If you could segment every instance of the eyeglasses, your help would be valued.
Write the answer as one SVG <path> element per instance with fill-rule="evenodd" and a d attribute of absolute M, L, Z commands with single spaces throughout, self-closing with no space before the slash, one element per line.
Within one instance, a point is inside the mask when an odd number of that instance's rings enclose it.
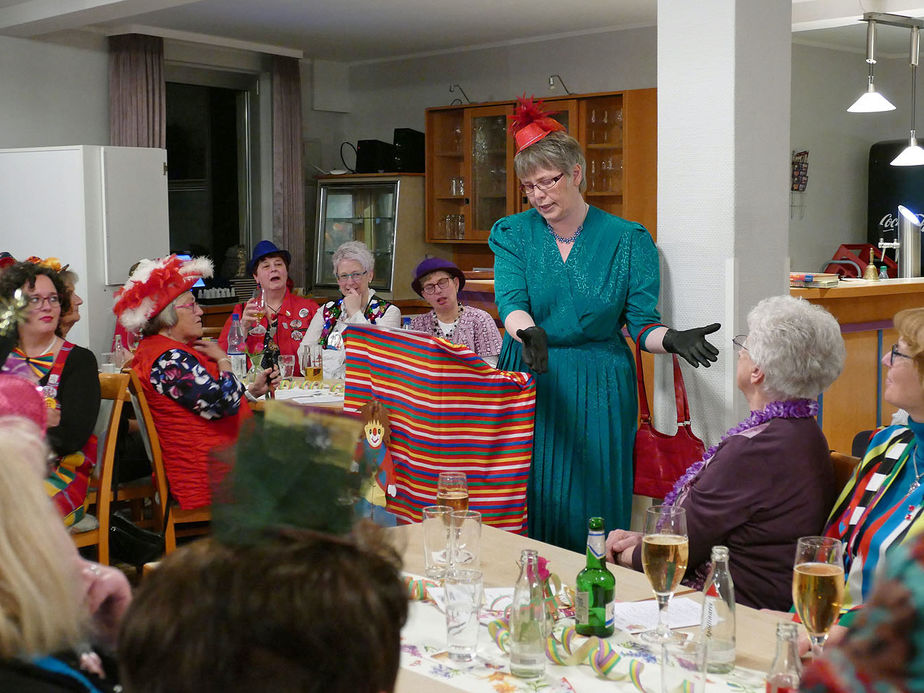
<path fill-rule="evenodd" d="M 897 357 L 908 359 L 912 359 L 913 357 L 899 351 L 899 346 L 897 343 L 892 345 L 890 353 L 889 362 L 889 367 L 893 366 L 896 358 Z"/>
<path fill-rule="evenodd" d="M 732 340 L 735 351 L 736 354 L 743 350 L 747 351 L 747 348 L 744 343 L 747 338 L 747 335 L 736 335 Z"/>
<path fill-rule="evenodd" d="M 47 296 L 43 296 L 36 294 L 34 294 L 27 297 L 28 302 L 31 307 L 40 307 L 46 300 L 51 308 L 60 303 L 60 298 L 58 294 L 51 294 Z"/>
<path fill-rule="evenodd" d="M 423 286 L 422 289 L 423 294 L 428 295 L 435 294 L 438 288 L 441 292 L 447 290 L 449 285 L 452 280 L 450 277 L 445 277 L 435 282 Z"/>
<path fill-rule="evenodd" d="M 337 279 L 341 282 L 345 282 L 349 280 L 358 281 L 362 277 L 369 273 L 368 271 L 359 272 L 345 273 L 336 275 Z"/>
<path fill-rule="evenodd" d="M 198 303 L 194 299 L 194 301 L 188 303 L 182 304 L 175 304 L 175 309 L 189 309 L 194 310 L 198 307 Z"/>
<path fill-rule="evenodd" d="M 533 184 L 526 183 L 520 185 L 520 190 L 526 195 L 531 195 L 537 190 L 544 192 L 552 188 L 566 174 L 562 173 L 553 178 L 538 181 Z"/>

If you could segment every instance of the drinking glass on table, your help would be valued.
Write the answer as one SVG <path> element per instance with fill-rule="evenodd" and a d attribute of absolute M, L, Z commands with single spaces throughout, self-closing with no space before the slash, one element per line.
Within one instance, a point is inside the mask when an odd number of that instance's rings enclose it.
<path fill-rule="evenodd" d="M 482 523 L 482 514 L 476 511 L 468 510 L 452 511 L 450 518 L 451 532 L 450 537 L 451 569 L 465 568 L 470 569 L 480 569 L 480 554 Z"/>
<path fill-rule="evenodd" d="M 458 511 L 467 510 L 469 505 L 469 496 L 465 472 L 440 472 L 438 479 L 438 484 L 436 502 L 440 505 L 447 505 Z"/>
<path fill-rule="evenodd" d="M 814 658 L 820 657 L 829 631 L 839 615 L 844 593 L 843 542 L 830 537 L 811 536 L 798 538 L 794 567 L 792 594 L 796 612 L 809 634 Z"/>
<path fill-rule="evenodd" d="M 668 606 L 671 598 L 685 572 L 687 566 L 689 547 L 687 534 L 685 510 L 681 507 L 669 506 L 653 506 L 647 509 L 642 548 L 642 560 L 644 571 L 656 596 L 658 607 L 658 625 L 656 629 L 641 633 L 640 637 L 651 643 L 658 643 L 681 638 L 672 633 L 668 625 Z"/>
<path fill-rule="evenodd" d="M 250 330 L 248 334 L 257 335 L 262 335 L 266 333 L 266 328 L 262 326 L 261 322 L 265 314 L 265 298 L 261 286 L 257 284 L 250 302 L 256 309 L 255 315 L 256 323 Z"/>
<path fill-rule="evenodd" d="M 483 595 L 483 583 L 482 572 L 475 570 L 462 569 L 449 571 L 443 579 L 448 654 L 450 659 L 459 662 L 468 662 L 474 660 L 477 649 L 480 620 L 480 611 Z"/>
<path fill-rule="evenodd" d="M 303 375 L 307 382 L 312 382 L 321 381 L 323 377 L 322 360 L 322 348 L 320 344 L 310 344 L 308 348 L 300 351 L 300 363 Z"/>
<path fill-rule="evenodd" d="M 295 369 L 295 355 L 279 355 L 279 362 L 280 374 L 283 381 L 289 382 L 293 381 Z"/>

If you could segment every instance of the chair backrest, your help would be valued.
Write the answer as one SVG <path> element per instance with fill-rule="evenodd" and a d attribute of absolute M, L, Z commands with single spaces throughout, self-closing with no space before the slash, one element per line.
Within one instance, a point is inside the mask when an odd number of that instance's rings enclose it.
<path fill-rule="evenodd" d="M 830 458 L 834 469 L 835 481 L 839 493 L 846 485 L 861 462 L 860 458 L 847 455 L 834 451 L 830 451 Z"/>
<path fill-rule="evenodd" d="M 157 497 L 155 504 L 155 509 L 158 514 L 157 523 L 157 531 L 163 531 L 166 519 L 169 495 L 168 487 L 160 444 L 153 417 L 143 391 L 142 383 L 136 370 L 130 369 L 129 392 L 144 445 L 150 461 Z"/>
<path fill-rule="evenodd" d="M 94 473 L 100 480 L 100 488 L 108 490 L 111 486 L 116 445 L 123 403 L 129 399 L 127 393 L 129 378 L 128 374 L 118 373 L 100 373 L 99 376 L 101 403 L 100 401 L 100 411 L 94 431 L 98 440 L 98 452 L 97 467 Z M 108 474 L 108 487 L 102 478 L 104 474 Z"/>

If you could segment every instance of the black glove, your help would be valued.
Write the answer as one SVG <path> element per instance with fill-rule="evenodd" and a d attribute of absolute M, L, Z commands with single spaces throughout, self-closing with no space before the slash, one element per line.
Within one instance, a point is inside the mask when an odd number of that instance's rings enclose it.
<path fill-rule="evenodd" d="M 701 363 L 704 367 L 708 367 L 717 360 L 718 350 L 705 339 L 705 335 L 713 333 L 720 329 L 721 323 L 713 323 L 707 326 L 680 331 L 669 328 L 663 337 L 662 345 L 667 352 L 677 354 L 685 359 L 691 366 L 698 367 Z"/>
<path fill-rule="evenodd" d="M 527 366 L 531 368 L 537 375 L 547 371 L 548 357 L 547 335 L 544 329 L 538 326 L 532 326 L 527 328 L 518 330 L 516 334 L 522 341 L 522 357 Z"/>

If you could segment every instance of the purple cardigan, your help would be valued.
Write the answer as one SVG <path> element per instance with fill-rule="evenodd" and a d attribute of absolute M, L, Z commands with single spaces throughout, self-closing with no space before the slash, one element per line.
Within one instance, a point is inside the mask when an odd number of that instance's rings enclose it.
<path fill-rule="evenodd" d="M 789 419 L 776 418 L 762 425 L 731 437 L 719 448 L 713 459 L 694 481 L 682 505 L 686 510 L 690 549 L 687 577 L 692 576 L 697 567 L 710 560 L 711 546 L 722 544 L 729 548 L 731 570 L 737 602 L 753 607 L 787 611 L 791 605 L 792 570 L 797 539 L 802 536 L 820 535 L 836 495 L 835 479 L 827 441 L 813 418 Z M 633 553 L 633 568 L 642 570 L 640 544 Z"/>
<path fill-rule="evenodd" d="M 494 320 L 486 311 L 469 306 L 465 306 L 452 336 L 452 341 L 457 344 L 463 344 L 481 357 L 490 356 L 496 356 L 500 353 L 502 341 Z M 438 329 L 435 311 L 431 310 L 427 313 L 414 316 L 410 324 L 411 329 L 442 337 L 442 331 Z"/>

